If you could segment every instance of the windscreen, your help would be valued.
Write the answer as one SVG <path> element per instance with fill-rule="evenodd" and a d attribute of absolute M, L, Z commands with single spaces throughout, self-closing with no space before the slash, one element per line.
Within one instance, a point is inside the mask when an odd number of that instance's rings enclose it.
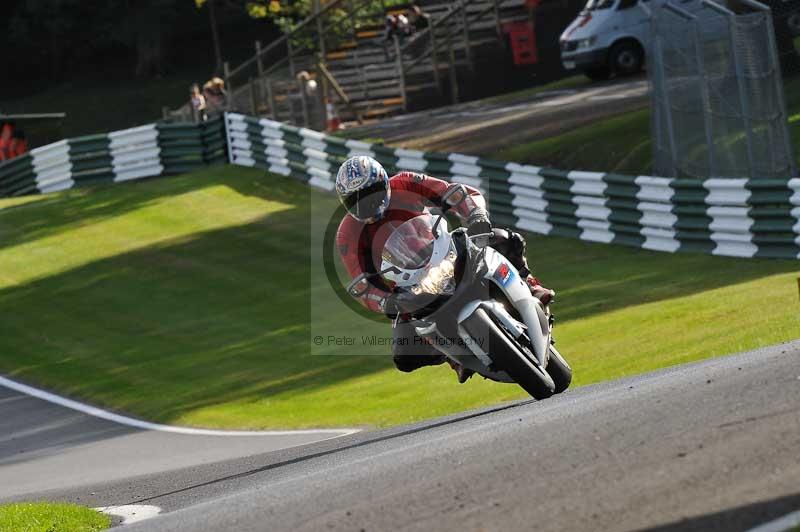
<path fill-rule="evenodd" d="M 426 214 L 411 219 L 399 226 L 392 234 L 385 244 L 382 254 L 382 259 L 401 269 L 409 269 L 414 270 L 424 267 L 430 259 L 433 252 L 434 243 L 436 239 L 432 231 L 435 220 L 432 215 Z"/>

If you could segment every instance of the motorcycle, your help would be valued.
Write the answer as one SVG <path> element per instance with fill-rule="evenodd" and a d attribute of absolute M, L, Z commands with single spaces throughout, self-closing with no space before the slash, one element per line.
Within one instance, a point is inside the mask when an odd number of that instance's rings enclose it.
<path fill-rule="evenodd" d="M 407 319 L 412 323 L 417 334 L 453 361 L 491 380 L 518 384 L 535 399 L 544 399 L 567 389 L 572 379 L 572 369 L 554 345 L 552 333 L 554 319 L 548 308 L 532 295 L 525 281 L 514 266 L 500 253 L 487 244 L 491 233 L 470 236 L 465 228 L 456 228 L 449 232 L 446 217 L 428 212 L 408 220 L 394 230 L 384 246 L 380 272 L 357 276 L 346 289 L 356 299 L 365 294 L 376 276 L 394 289 L 393 304 L 397 311 L 396 320 Z M 453 206 L 467 199 L 466 189 L 453 187 L 443 200 Z"/>

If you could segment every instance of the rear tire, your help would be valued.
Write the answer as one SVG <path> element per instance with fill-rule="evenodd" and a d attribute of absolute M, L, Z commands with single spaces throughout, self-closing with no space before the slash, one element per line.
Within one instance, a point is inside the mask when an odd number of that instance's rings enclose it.
<path fill-rule="evenodd" d="M 566 361 L 560 354 L 555 347 L 550 345 L 550 356 L 546 370 L 552 379 L 555 385 L 554 393 L 558 394 L 566 390 L 570 385 L 572 378 L 572 369 Z"/>
<path fill-rule="evenodd" d="M 549 398 L 554 394 L 555 384 L 549 375 L 538 367 L 523 354 L 517 343 L 504 328 L 494 322 L 485 310 L 479 308 L 468 319 L 463 322 L 464 327 L 472 338 L 485 340 L 483 346 L 489 346 L 489 356 L 500 371 L 505 371 L 511 378 L 533 397 L 538 400 Z"/>

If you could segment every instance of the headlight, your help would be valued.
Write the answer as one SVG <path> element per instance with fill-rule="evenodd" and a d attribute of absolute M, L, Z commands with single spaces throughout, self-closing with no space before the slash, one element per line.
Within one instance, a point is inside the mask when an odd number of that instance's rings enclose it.
<path fill-rule="evenodd" d="M 411 292 L 415 295 L 426 294 L 438 295 L 451 294 L 455 288 L 454 272 L 455 266 L 455 262 L 457 255 L 454 251 L 450 251 L 446 257 L 436 266 L 431 268 L 419 282 L 411 288 Z"/>
<path fill-rule="evenodd" d="M 577 49 L 582 49 L 591 48 L 596 42 L 597 38 L 595 37 L 590 37 L 590 38 L 579 40 L 577 42 Z"/>

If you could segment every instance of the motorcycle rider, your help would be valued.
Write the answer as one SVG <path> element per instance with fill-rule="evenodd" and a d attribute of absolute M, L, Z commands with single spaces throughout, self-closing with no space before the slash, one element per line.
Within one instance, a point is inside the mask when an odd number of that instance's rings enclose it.
<path fill-rule="evenodd" d="M 551 302 L 556 293 L 545 288 L 530 273 L 525 256 L 525 241 L 521 235 L 509 230 L 492 228 L 488 216 L 485 199 L 477 188 L 447 182 L 427 175 L 411 172 L 400 172 L 390 178 L 380 163 L 371 157 L 356 156 L 348 159 L 341 165 L 336 178 L 335 187 L 338 198 L 347 211 L 338 228 L 336 241 L 342 262 L 353 280 L 362 273 L 375 273 L 379 271 L 383 246 L 394 230 L 406 221 L 423 213 L 430 206 L 453 212 L 466 227 L 470 235 L 493 233 L 489 245 L 505 256 L 515 266 L 526 281 L 531 293 L 545 305 Z M 443 354 L 416 335 L 413 326 L 401 317 L 393 320 L 393 361 L 399 371 L 410 372 L 425 366 L 442 364 L 446 359 Z M 374 280 L 359 301 L 370 310 L 383 313 L 393 319 L 398 313 L 394 304 L 392 288 L 379 280 Z M 452 207 L 443 200 L 449 189 L 464 186 L 468 194 L 465 200 Z M 475 372 L 451 362 L 460 382 L 464 382 Z"/>

